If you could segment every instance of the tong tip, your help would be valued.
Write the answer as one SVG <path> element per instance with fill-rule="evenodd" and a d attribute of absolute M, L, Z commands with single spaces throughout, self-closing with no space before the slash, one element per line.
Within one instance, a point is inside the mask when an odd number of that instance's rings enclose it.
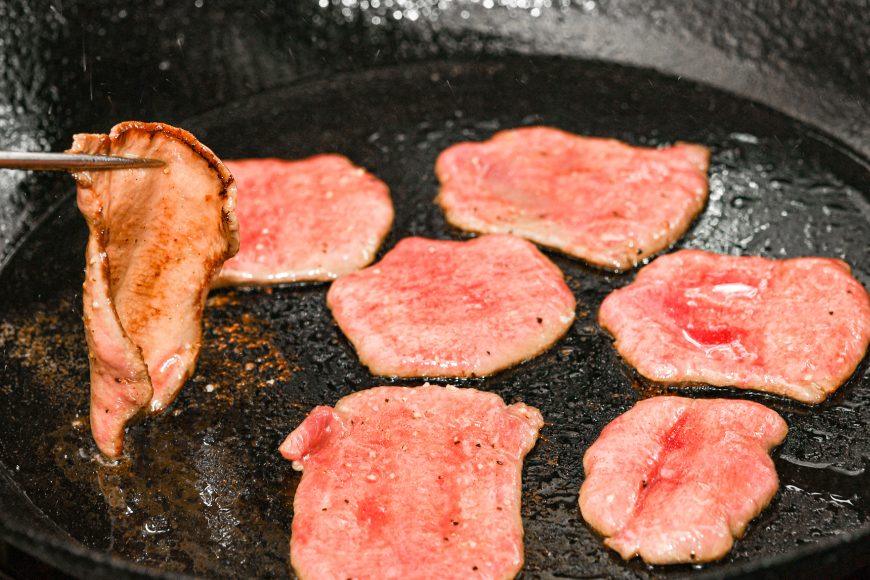
<path fill-rule="evenodd" d="M 165 167 L 166 161 L 155 159 L 116 156 L 106 155 L 87 155 L 83 154 L 16 152 L 0 152 L 0 168 L 31 170 L 64 170 L 68 171 L 83 170 L 100 170 Z"/>

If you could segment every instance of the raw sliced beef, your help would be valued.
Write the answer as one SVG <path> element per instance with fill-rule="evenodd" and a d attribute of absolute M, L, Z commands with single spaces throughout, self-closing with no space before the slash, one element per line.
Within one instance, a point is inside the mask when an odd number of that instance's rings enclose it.
<path fill-rule="evenodd" d="M 628 560 L 638 555 L 648 564 L 697 563 L 721 558 L 731 549 L 733 538 L 742 536 L 747 524 L 765 508 L 778 490 L 778 478 L 768 452 L 781 442 L 788 432 L 787 425 L 777 413 L 757 403 L 733 400 L 694 400 L 677 397 L 654 397 L 640 402 L 631 410 L 611 422 L 584 455 L 585 480 L 580 490 L 579 501 L 582 514 L 587 522 L 606 537 L 605 544 Z"/>
<path fill-rule="evenodd" d="M 237 255 L 226 262 L 213 286 L 242 285 L 262 285 L 306 281 L 327 281 L 369 265 L 393 223 L 393 210 L 388 188 L 383 182 L 340 155 L 329 154 L 298 161 L 286 161 L 275 159 L 258 159 L 224 162 L 237 182 L 239 203 L 236 209 L 241 231 L 241 246 Z"/>
<path fill-rule="evenodd" d="M 327 303 L 339 325 L 355 347 L 362 363 L 375 375 L 410 377 L 463 377 L 484 376 L 536 356 L 548 348 L 568 329 L 574 318 L 575 300 L 559 269 L 530 243 L 514 236 L 490 235 L 464 242 L 430 240 L 416 237 L 403 239 L 375 265 L 336 280 L 327 294 Z"/>
<path fill-rule="evenodd" d="M 850 275 L 850 267 L 840 260 L 823 258 L 801 258 L 781 261 L 754 257 L 723 256 L 695 250 L 686 250 L 660 257 L 640 271 L 632 284 L 609 295 L 600 307 L 600 325 L 616 337 L 615 346 L 624 359 L 648 379 L 667 383 L 694 382 L 766 391 L 812 404 L 820 403 L 853 373 L 870 343 L 870 298 L 861 284 Z"/>
<path fill-rule="evenodd" d="M 224 261 L 238 250 L 238 226 L 234 215 L 235 189 L 232 176 L 214 154 L 187 132 L 164 124 L 129 122 L 115 126 L 109 134 L 76 134 L 71 153 L 104 154 L 162 159 L 168 164 L 161 168 L 77 172 L 75 176 L 78 186 L 77 203 L 90 228 L 84 288 L 84 316 L 91 371 L 91 428 L 100 451 L 114 459 L 122 454 L 125 424 L 145 406 L 151 414 L 161 412 L 174 398 L 192 371 L 200 349 L 202 312 L 209 285 Z"/>
<path fill-rule="evenodd" d="M 707 173 L 710 152 L 702 146 L 682 143 L 659 149 L 633 147 L 615 140 L 582 137 L 545 126 L 504 131 L 483 143 L 462 143 L 446 149 L 437 159 L 436 172 L 442 187 L 437 199 L 450 223 L 465 230 L 484 233 L 511 233 L 559 250 L 604 268 L 624 270 L 665 249 L 683 234 L 704 205 L 708 192 Z"/>
<path fill-rule="evenodd" d="M 332 407 L 318 407 L 286 438 L 279 451 L 304 473 L 295 494 L 291 544 L 291 562 L 301 580 L 340 579 L 512 579 L 522 566 L 521 476 L 523 456 L 533 447 L 544 421 L 537 410 L 518 402 L 507 407 L 498 395 L 467 389 L 426 385 L 417 388 L 380 387 L 347 396 Z"/>

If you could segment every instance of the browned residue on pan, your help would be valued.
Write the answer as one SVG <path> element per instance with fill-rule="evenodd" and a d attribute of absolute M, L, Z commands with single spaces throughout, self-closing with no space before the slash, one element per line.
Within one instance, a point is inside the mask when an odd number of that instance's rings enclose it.
<path fill-rule="evenodd" d="M 45 309 L 37 309 L 21 317 L 8 318 L 0 324 L 0 350 L 4 355 L 20 362 L 21 366 L 33 374 L 34 381 L 40 385 L 54 385 L 53 389 L 46 389 L 47 403 L 64 404 L 86 401 L 88 392 L 87 371 L 87 359 L 80 356 L 85 344 L 84 335 L 80 332 L 69 332 L 68 315 L 74 313 L 73 300 L 81 300 L 77 296 L 63 298 L 57 304 Z M 10 385 L 0 384 L 0 391 L 8 390 Z M 76 330 L 80 329 L 80 322 L 76 320 Z M 86 381 L 81 381 L 83 375 Z"/>
<path fill-rule="evenodd" d="M 275 344 L 276 337 L 267 325 L 248 313 L 243 313 L 231 324 L 216 323 L 206 316 L 203 322 L 204 334 L 203 355 L 207 354 L 222 361 L 221 374 L 239 377 L 234 388 L 239 389 L 246 386 L 271 387 L 278 381 L 289 381 L 293 370 L 299 370 L 290 365 L 279 348 Z M 208 297 L 207 308 L 224 308 L 238 305 L 239 297 L 231 293 Z"/>
<path fill-rule="evenodd" d="M 199 367 L 166 414 L 129 426 L 130 450 L 117 462 L 102 458 L 91 437 L 87 410 L 88 390 L 87 352 L 74 304 L 80 299 L 72 294 L 32 312 L 0 322 L 0 349 L 33 375 L 28 397 L 45 403 L 60 414 L 56 429 L 33 434 L 41 463 L 62 474 L 42 490 L 49 495 L 68 493 L 70 485 L 79 490 L 82 516 L 108 528 L 94 532 L 105 544 L 89 546 L 160 570 L 216 577 L 286 576 L 293 490 L 299 475 L 281 469 L 275 478 L 268 466 L 280 462 L 269 436 L 261 434 L 263 408 L 272 407 L 272 399 L 280 389 L 280 382 L 290 380 L 293 368 L 276 344 L 276 336 L 267 323 L 248 313 L 233 316 L 240 300 L 230 292 L 210 298 L 204 317 L 204 345 Z M 248 554 L 251 542 L 261 547 L 255 559 Z M 249 423 L 250 429 L 233 427 Z"/>

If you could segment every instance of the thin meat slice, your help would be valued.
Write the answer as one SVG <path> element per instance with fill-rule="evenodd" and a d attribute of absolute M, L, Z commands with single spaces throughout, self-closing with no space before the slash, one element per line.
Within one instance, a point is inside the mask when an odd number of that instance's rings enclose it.
<path fill-rule="evenodd" d="M 375 375 L 410 377 L 462 377 L 485 376 L 538 355 L 551 346 L 570 326 L 574 319 L 575 299 L 558 268 L 530 243 L 514 236 L 491 235 L 464 242 L 430 240 L 416 237 L 404 239 L 378 263 L 361 271 L 344 276 L 333 283 L 327 295 L 327 303 L 340 327 L 354 345 L 362 362 Z"/>
<path fill-rule="evenodd" d="M 697 563 L 721 558 L 732 548 L 733 538 L 742 536 L 747 524 L 765 508 L 778 490 L 778 478 L 768 453 L 784 439 L 788 431 L 787 425 L 777 413 L 757 403 L 733 400 L 694 400 L 677 397 L 657 397 L 639 402 L 634 408 L 608 424 L 584 456 L 585 480 L 580 490 L 579 503 L 582 515 L 591 526 L 608 538 L 604 542 L 627 560 L 639 555 L 648 564 Z"/>
<path fill-rule="evenodd" d="M 224 260 L 238 250 L 238 226 L 234 215 L 235 189 L 232 176 L 217 157 L 186 131 L 163 124 L 128 122 L 115 126 L 109 134 L 76 134 L 71 153 L 144 157 L 167 161 L 163 168 L 76 172 L 78 205 L 90 228 L 84 289 L 84 316 L 91 371 L 91 428 L 97 444 L 105 455 L 114 459 L 122 454 L 125 424 L 143 408 L 158 414 L 172 401 L 192 371 L 200 349 L 202 312 L 209 286 Z"/>
<path fill-rule="evenodd" d="M 534 445 L 544 421 L 537 410 L 518 402 L 507 407 L 498 395 L 467 389 L 425 385 L 417 388 L 379 387 L 342 398 L 334 408 L 318 407 L 286 438 L 279 451 L 304 473 L 295 494 L 291 544 L 291 563 L 301 580 L 363 578 L 396 579 L 512 579 L 522 566 L 521 475 L 523 458 Z"/>
<path fill-rule="evenodd" d="M 624 270 L 665 249 L 681 236 L 704 206 L 708 190 L 709 151 L 703 146 L 681 143 L 658 149 L 634 147 L 615 140 L 583 137 L 546 127 L 534 127 L 503 131 L 483 143 L 461 143 L 443 151 L 436 162 L 436 173 L 442 185 L 437 199 L 450 223 L 459 228 L 480 233 L 511 233 L 559 250 L 604 268 Z"/>
<path fill-rule="evenodd" d="M 226 262 L 213 286 L 244 285 L 262 285 L 306 281 L 328 281 L 361 268 L 372 262 L 392 223 L 393 210 L 388 188 L 383 182 L 340 155 L 326 154 L 299 161 L 287 161 L 275 159 L 257 159 L 225 162 L 237 182 L 239 203 L 236 212 L 241 228 L 241 246 L 237 255 Z"/>
<path fill-rule="evenodd" d="M 599 323 L 615 337 L 615 346 L 624 359 L 648 379 L 667 383 L 696 382 L 773 392 L 810 404 L 820 403 L 853 373 L 870 343 L 870 299 L 864 287 L 851 276 L 849 266 L 840 260 L 823 258 L 801 258 L 781 261 L 754 257 L 723 256 L 695 250 L 686 250 L 660 257 L 640 271 L 632 284 L 609 295 L 600 308 Z"/>

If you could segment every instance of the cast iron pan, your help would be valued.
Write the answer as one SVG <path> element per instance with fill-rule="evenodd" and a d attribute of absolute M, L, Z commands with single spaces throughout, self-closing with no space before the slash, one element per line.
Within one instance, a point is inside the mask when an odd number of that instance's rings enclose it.
<path fill-rule="evenodd" d="M 5 538 L 80 577 L 181 578 L 276 578 L 291 575 L 288 555 L 294 490 L 300 477 L 277 452 L 278 445 L 315 405 L 332 404 L 349 393 L 383 384 L 417 385 L 423 382 L 370 377 L 325 308 L 326 284 L 212 292 L 204 316 L 204 344 L 196 372 L 164 415 L 130 426 L 124 460 L 112 464 L 101 459 L 89 433 L 87 356 L 81 320 L 81 287 L 87 229 L 74 204 L 72 179 L 65 180 L 69 194 L 3 266 L 0 276 L 0 401 L 6 417 L 0 435 L 0 530 Z M 632 281 L 635 272 L 614 275 L 554 252 L 544 250 L 563 271 L 578 300 L 577 321 L 557 344 L 538 358 L 484 379 L 460 381 L 461 385 L 496 392 L 507 402 L 521 400 L 540 409 L 548 423 L 524 467 L 522 512 L 526 536 L 524 578 L 812 578 L 836 568 L 844 575 L 870 561 L 870 482 L 864 461 L 870 450 L 870 387 L 865 364 L 827 403 L 813 408 L 775 397 L 696 386 L 669 390 L 647 383 L 622 362 L 596 322 L 598 305 L 609 292 Z M 183 125 L 224 159 L 267 157 L 299 158 L 326 151 L 341 152 L 385 181 L 391 189 L 397 216 L 381 254 L 409 235 L 464 240 L 433 203 L 438 187 L 432 170 L 438 153 L 454 142 L 488 139 L 497 130 L 538 124 L 650 146 L 683 140 L 711 147 L 710 200 L 702 215 L 675 247 L 771 257 L 826 256 L 847 260 L 862 283 L 870 285 L 870 170 L 864 161 L 831 139 L 767 108 L 710 88 L 647 71 L 582 60 L 508 57 L 486 61 L 446 61 L 354 73 L 271 92 L 189 120 Z M 583 478 L 582 455 L 606 424 L 640 399 L 664 392 L 755 399 L 783 413 L 791 432 L 773 455 L 780 478 L 779 494 L 723 560 L 702 566 L 645 567 L 638 559 L 624 563 L 579 516 L 576 499 Z"/>

